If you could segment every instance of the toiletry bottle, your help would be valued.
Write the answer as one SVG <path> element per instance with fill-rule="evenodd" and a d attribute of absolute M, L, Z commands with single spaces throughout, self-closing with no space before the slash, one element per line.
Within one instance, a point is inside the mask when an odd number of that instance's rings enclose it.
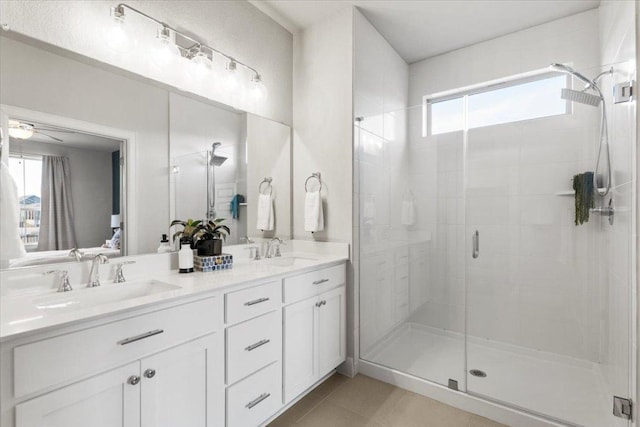
<path fill-rule="evenodd" d="M 160 244 L 157 250 L 157 253 L 167 253 L 172 251 L 172 249 L 166 234 L 163 234 L 161 239 Z"/>
<path fill-rule="evenodd" d="M 190 245 L 190 241 L 187 239 L 180 240 L 181 246 L 180 250 L 178 254 L 179 258 L 179 273 L 190 273 L 194 271 L 193 255 L 193 251 Z"/>

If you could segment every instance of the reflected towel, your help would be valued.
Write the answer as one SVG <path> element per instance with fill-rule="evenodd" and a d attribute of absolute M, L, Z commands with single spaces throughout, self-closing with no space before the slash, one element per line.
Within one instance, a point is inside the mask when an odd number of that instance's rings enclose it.
<path fill-rule="evenodd" d="M 575 214 L 574 221 L 576 226 L 577 226 L 589 221 L 589 209 L 595 207 L 593 180 L 594 176 L 593 172 L 586 172 L 584 173 L 575 175 L 573 178 L 573 188 L 575 192 Z"/>
<path fill-rule="evenodd" d="M 11 259 L 20 258 L 25 256 L 26 252 L 20 236 L 20 227 L 19 216 L 20 208 L 17 193 L 17 186 L 10 173 L 9 168 L 4 162 L 0 162 L 0 258 L 4 261 Z"/>
<path fill-rule="evenodd" d="M 316 191 L 312 192 L 307 192 L 305 198 L 305 231 L 312 232 L 322 231 L 324 228 L 324 223 L 322 201 L 320 191 Z"/>
<path fill-rule="evenodd" d="M 413 200 L 409 199 L 410 200 L 404 200 L 402 204 L 401 215 L 401 219 L 402 225 L 407 226 L 412 226 L 415 221 L 415 209 Z"/>
<path fill-rule="evenodd" d="M 274 229 L 274 220 L 273 203 L 272 198 L 270 194 L 260 194 L 258 199 L 257 210 L 257 229 L 264 231 L 269 231 Z"/>

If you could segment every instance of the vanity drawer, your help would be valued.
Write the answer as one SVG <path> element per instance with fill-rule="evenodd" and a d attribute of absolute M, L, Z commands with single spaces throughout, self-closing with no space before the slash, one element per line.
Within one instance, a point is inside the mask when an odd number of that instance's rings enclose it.
<path fill-rule="evenodd" d="M 122 365 L 196 337 L 216 331 L 221 325 L 221 308 L 220 299 L 213 297 L 102 325 L 16 347 L 14 351 L 14 389 L 15 397 L 20 397 L 57 384 L 76 379 L 117 366 Z"/>
<path fill-rule="evenodd" d="M 318 270 L 284 279 L 284 297 L 285 303 L 290 303 L 308 298 L 319 294 L 338 286 L 345 284 L 346 280 L 346 272 L 345 263 L 339 265 Z"/>
<path fill-rule="evenodd" d="M 282 319 L 281 310 L 277 310 L 231 327 L 227 329 L 227 384 L 232 384 L 263 367 L 280 359 L 282 348 L 281 342 L 282 330 Z"/>
<path fill-rule="evenodd" d="M 271 365 L 243 380 L 227 389 L 227 427 L 259 426 L 282 407 L 282 371 L 281 366 L 279 362 Z"/>
<path fill-rule="evenodd" d="M 281 283 L 278 281 L 257 286 L 226 294 L 226 323 L 229 325 L 241 322 L 274 310 L 280 307 L 282 297 L 281 294 Z"/>

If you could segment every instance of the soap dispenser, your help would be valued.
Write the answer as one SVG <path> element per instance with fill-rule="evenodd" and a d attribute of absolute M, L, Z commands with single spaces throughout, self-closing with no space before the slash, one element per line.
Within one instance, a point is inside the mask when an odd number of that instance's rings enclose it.
<path fill-rule="evenodd" d="M 179 273 L 190 273 L 194 271 L 193 250 L 190 245 L 190 239 L 181 239 L 180 244 L 181 248 L 178 254 L 179 258 Z"/>
<path fill-rule="evenodd" d="M 162 234 L 162 238 L 160 242 L 160 244 L 157 250 L 157 253 L 168 253 L 172 251 L 172 249 L 166 234 Z"/>

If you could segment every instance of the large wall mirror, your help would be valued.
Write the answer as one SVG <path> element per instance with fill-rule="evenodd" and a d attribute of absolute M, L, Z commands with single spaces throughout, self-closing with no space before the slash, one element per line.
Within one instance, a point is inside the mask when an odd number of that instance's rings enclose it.
<path fill-rule="evenodd" d="M 223 218 L 232 231 L 225 244 L 241 243 L 243 237 L 291 237 L 291 130 L 288 126 L 170 88 L 164 85 L 21 36 L 10 33 L 0 37 L 0 107 L 2 111 L 2 214 L 10 213 L 17 227 L 10 227 L 4 221 L 1 230 L 0 267 L 7 268 L 89 259 L 99 253 L 112 257 L 156 252 L 163 234 L 171 235 L 170 220 Z M 260 194 L 270 194 L 272 223 L 269 228 L 260 227 L 257 209 Z M 261 185 L 262 180 L 268 180 L 270 186 Z"/>

